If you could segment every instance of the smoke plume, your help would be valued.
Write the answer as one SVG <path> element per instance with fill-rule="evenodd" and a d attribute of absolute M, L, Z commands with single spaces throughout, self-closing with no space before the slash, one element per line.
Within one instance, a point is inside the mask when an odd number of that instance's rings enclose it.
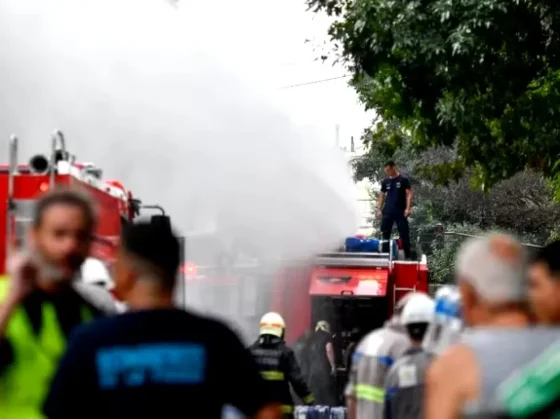
<path fill-rule="evenodd" d="M 227 243 L 246 243 L 256 253 L 275 256 L 275 267 L 331 248 L 356 229 L 356 215 L 350 171 L 343 157 L 311 132 L 295 126 L 252 80 L 250 76 L 229 68 L 214 36 L 221 28 L 213 26 L 209 10 L 180 10 L 161 0 L 0 0 L 0 51 L 2 59 L 0 70 L 0 137 L 7 139 L 11 132 L 20 137 L 20 160 L 24 163 L 32 154 L 49 152 L 49 134 L 58 127 L 65 133 L 69 150 L 81 161 L 91 161 L 103 168 L 106 176 L 119 179 L 146 203 L 159 203 L 169 212 L 178 231 L 187 236 L 202 231 L 211 232 Z M 218 315 L 221 311 L 201 292 L 195 301 Z M 216 249 L 190 248 L 192 254 L 211 253 Z M 223 314 L 245 321 L 234 311 Z M 0 155 L 6 159 L 7 142 Z M 223 33 L 222 38 L 236 37 L 231 33 Z"/>

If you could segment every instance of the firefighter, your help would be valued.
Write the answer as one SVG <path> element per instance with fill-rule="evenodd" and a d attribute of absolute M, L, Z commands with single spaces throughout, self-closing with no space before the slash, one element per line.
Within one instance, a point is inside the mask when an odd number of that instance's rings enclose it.
<path fill-rule="evenodd" d="M 47 193 L 36 204 L 26 251 L 14 251 L 7 263 L 8 277 L 0 280 L 0 419 L 27 419 L 42 418 L 40 410 L 50 382 L 66 346 L 66 338 L 75 327 L 101 314 L 95 307 L 84 299 L 71 285 L 90 249 L 92 236 L 96 222 L 94 210 L 88 198 L 74 191 L 63 189 Z"/>
<path fill-rule="evenodd" d="M 429 326 L 423 341 L 423 346 L 426 351 L 433 355 L 438 355 L 444 352 L 450 346 L 456 343 L 460 338 L 464 328 L 464 323 L 462 317 L 461 299 L 458 287 L 454 285 L 445 285 L 438 289 L 435 295 L 435 316 L 433 321 Z"/>
<path fill-rule="evenodd" d="M 423 417 L 424 389 L 424 380 L 426 370 L 433 356 L 422 349 L 422 342 L 427 330 L 434 318 L 435 304 L 434 300 L 425 294 L 419 294 L 412 297 L 407 303 L 402 312 L 401 321 L 406 330 L 411 342 L 412 346 L 390 369 L 386 380 L 385 419 L 419 419 Z"/>
<path fill-rule="evenodd" d="M 349 419 L 380 419 L 384 417 L 385 388 L 385 380 L 388 371 L 395 361 L 403 355 L 410 347 L 410 341 L 400 321 L 400 315 L 406 303 L 416 293 L 409 293 L 398 302 L 395 309 L 395 314 L 382 328 L 374 330 L 364 337 L 355 350 L 348 382 L 345 393 L 347 401 Z"/>
<path fill-rule="evenodd" d="M 336 371 L 335 354 L 330 324 L 325 319 L 317 322 L 314 333 L 311 337 L 309 351 L 311 359 L 309 370 L 309 383 L 318 405 L 335 406 L 339 405 L 336 387 Z"/>
<path fill-rule="evenodd" d="M 306 330 L 295 342 L 292 346 L 297 362 L 301 369 L 302 375 L 307 383 L 309 383 L 309 368 L 312 358 L 310 354 L 310 342 L 312 335 L 311 330 Z M 292 389 L 291 393 L 294 400 L 299 405 L 303 404 L 302 402 Z"/>
<path fill-rule="evenodd" d="M 404 255 L 406 259 L 410 259 L 411 255 L 410 234 L 409 229 L 408 218 L 412 212 L 412 201 L 413 193 L 409 179 L 400 174 L 394 161 L 388 161 L 384 166 L 384 170 L 387 177 L 382 181 L 378 201 L 378 207 L 377 214 L 381 219 L 381 227 L 382 237 L 384 241 L 383 248 L 384 252 L 389 252 L 389 246 L 388 241 L 390 238 L 393 224 L 396 223 L 398 232 L 403 245 Z"/>
<path fill-rule="evenodd" d="M 267 389 L 269 400 L 280 403 L 285 418 L 292 418 L 294 410 L 293 401 L 290 392 L 290 384 L 298 397 L 306 404 L 312 404 L 314 399 L 303 377 L 294 353 L 284 342 L 285 328 L 285 323 L 282 317 L 277 313 L 269 312 L 262 317 L 260 323 L 260 335 L 256 342 L 251 345 L 249 349 L 260 370 L 261 374 L 268 384 Z"/>

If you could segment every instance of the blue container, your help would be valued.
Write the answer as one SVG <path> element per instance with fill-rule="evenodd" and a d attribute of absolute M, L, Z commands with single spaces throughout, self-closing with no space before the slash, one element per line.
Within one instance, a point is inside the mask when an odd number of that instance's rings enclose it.
<path fill-rule="evenodd" d="M 365 239 L 361 239 L 354 237 L 348 237 L 345 242 L 346 251 L 351 252 L 374 253 L 380 252 L 380 240 L 371 238 Z"/>
<path fill-rule="evenodd" d="M 399 258 L 399 252 L 398 245 L 396 240 L 391 241 L 392 255 L 393 260 L 398 260 Z"/>
<path fill-rule="evenodd" d="M 344 407 L 334 407 L 330 409 L 330 419 L 346 419 L 347 417 L 347 409 Z"/>
<path fill-rule="evenodd" d="M 382 252 L 383 248 L 382 241 L 378 239 L 371 238 L 365 239 L 361 239 L 354 237 L 348 237 L 345 241 L 345 248 L 347 252 L 364 253 L 378 253 Z M 398 260 L 398 251 L 399 253 L 398 245 L 396 240 L 392 240 L 391 243 L 392 256 L 394 260 Z"/>

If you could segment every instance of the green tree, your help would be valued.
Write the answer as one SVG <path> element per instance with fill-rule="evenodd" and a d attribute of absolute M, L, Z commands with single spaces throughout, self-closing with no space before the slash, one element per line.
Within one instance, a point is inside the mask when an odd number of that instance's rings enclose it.
<path fill-rule="evenodd" d="M 472 187 L 468 174 L 459 176 L 443 185 L 439 182 L 440 176 L 432 167 L 441 167 L 454 160 L 454 153 L 445 148 L 432 148 L 422 152 L 416 152 L 410 138 L 404 138 L 398 147 L 388 147 L 389 141 L 380 140 L 371 143 L 368 152 L 353 163 L 356 180 L 367 178 L 377 183 L 383 176 L 383 164 L 390 159 L 396 161 L 401 172 L 410 178 L 415 194 L 415 206 L 412 218 L 412 226 L 421 229 L 439 222 L 445 225 L 464 225 L 479 229 L 493 227 L 523 235 L 531 242 L 541 244 L 547 241 L 560 225 L 560 205 L 554 202 L 552 189 L 541 173 L 530 170 L 524 170 L 507 179 L 498 182 L 486 191 Z"/>
<path fill-rule="evenodd" d="M 468 173 L 480 186 L 487 187 L 528 168 L 534 168 L 555 179 L 560 192 L 560 15 L 560 2 L 550 0 L 306 0 L 314 12 L 324 12 L 337 18 L 329 30 L 337 55 L 347 66 L 353 77 L 352 82 L 366 108 L 375 110 L 381 119 L 371 132 L 376 135 L 383 135 L 390 147 L 399 146 L 404 133 L 410 135 L 414 149 L 426 150 L 432 147 L 449 147 L 455 154 L 454 161 L 445 163 L 439 171 L 449 178 L 458 178 L 463 168 L 473 168 Z"/>

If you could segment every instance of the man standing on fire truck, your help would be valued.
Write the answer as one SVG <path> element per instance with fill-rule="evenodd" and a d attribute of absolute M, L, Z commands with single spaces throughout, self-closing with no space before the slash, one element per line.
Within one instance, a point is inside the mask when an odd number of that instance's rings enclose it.
<path fill-rule="evenodd" d="M 411 255 L 409 226 L 408 223 L 408 218 L 412 211 L 412 200 L 413 194 L 409 179 L 400 174 L 394 161 L 388 161 L 384 167 L 385 173 L 388 177 L 382 181 L 379 195 L 377 215 L 381 218 L 381 231 L 383 240 L 390 240 L 393 224 L 396 223 L 399 235 L 402 243 L 404 254 L 406 259 L 410 259 Z M 383 243 L 383 252 L 389 252 L 389 243 L 387 242 Z"/>

